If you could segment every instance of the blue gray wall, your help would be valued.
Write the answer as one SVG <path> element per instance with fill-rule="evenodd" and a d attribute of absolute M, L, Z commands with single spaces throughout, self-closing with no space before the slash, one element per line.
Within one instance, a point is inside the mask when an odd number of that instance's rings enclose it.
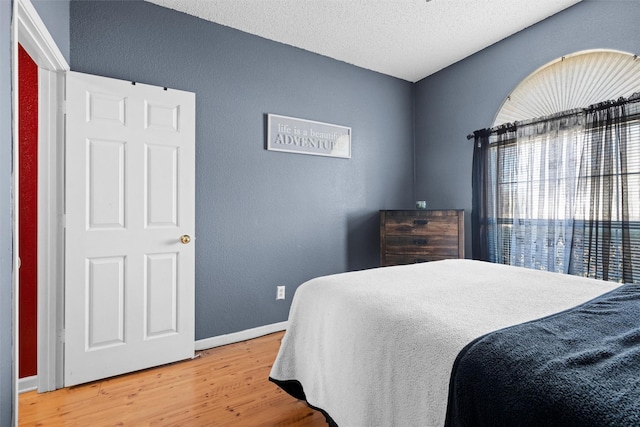
<path fill-rule="evenodd" d="M 12 4 L 11 0 L 0 0 L 0 426 L 10 426 L 12 422 L 13 380 L 12 358 L 13 352 L 13 342 L 12 333 L 13 329 L 12 278 L 12 205 L 11 200 L 12 134 L 12 104 L 11 85 L 12 73 L 11 28 Z"/>
<path fill-rule="evenodd" d="M 472 143 L 465 138 L 475 130 L 492 126 L 496 114 L 505 98 L 522 80 L 541 66 L 566 54 L 589 49 L 615 49 L 640 55 L 640 34 L 637 29 L 640 18 L 640 2 L 636 0 L 586 0 L 437 73 L 415 84 L 416 198 L 428 200 L 430 206 L 464 208 L 466 216 L 466 256 L 471 257 L 471 236 L 470 232 Z"/>
<path fill-rule="evenodd" d="M 143 2 L 71 2 L 71 66 L 72 70 L 196 92 L 196 340 L 287 320 L 291 296 L 298 285 L 315 276 L 379 266 L 378 209 L 409 207 L 413 198 L 412 84 Z M 265 151 L 265 116 L 267 112 L 344 125 L 353 128 L 351 160 Z M 275 301 L 276 285 L 287 285 L 287 301 Z"/>

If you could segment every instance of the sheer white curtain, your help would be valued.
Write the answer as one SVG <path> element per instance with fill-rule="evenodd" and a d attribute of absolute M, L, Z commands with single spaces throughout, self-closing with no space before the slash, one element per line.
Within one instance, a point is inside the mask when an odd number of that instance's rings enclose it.
<path fill-rule="evenodd" d="M 574 214 L 578 182 L 578 175 L 583 145 L 584 112 L 578 112 L 556 118 L 551 117 L 542 122 L 518 124 L 517 137 L 513 147 L 513 157 L 502 165 L 504 175 L 500 183 L 503 214 L 507 216 L 511 213 L 513 221 L 510 239 L 510 264 L 524 267 L 569 273 Z"/>

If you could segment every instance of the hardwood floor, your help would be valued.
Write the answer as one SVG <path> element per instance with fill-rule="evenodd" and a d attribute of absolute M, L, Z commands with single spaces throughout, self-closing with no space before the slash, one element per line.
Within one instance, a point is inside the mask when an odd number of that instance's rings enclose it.
<path fill-rule="evenodd" d="M 198 352 L 198 357 L 190 360 L 91 383 L 39 394 L 35 391 L 21 394 L 19 398 L 19 426 L 189 426 L 282 426 L 327 427 L 323 415 L 285 393 L 274 384 L 268 381 L 268 375 L 284 333 L 280 332 L 240 343 Z"/>

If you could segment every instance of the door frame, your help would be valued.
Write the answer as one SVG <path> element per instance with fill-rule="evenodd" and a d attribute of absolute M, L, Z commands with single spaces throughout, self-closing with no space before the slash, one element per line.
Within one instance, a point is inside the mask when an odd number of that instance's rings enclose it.
<path fill-rule="evenodd" d="M 12 44 L 13 66 L 13 167 L 13 233 L 14 245 L 13 256 L 14 274 L 13 279 L 14 301 L 14 344 L 18 337 L 18 301 L 19 285 L 17 276 L 18 260 L 18 218 L 19 209 L 17 197 L 19 193 L 18 170 L 18 127 L 17 62 L 18 42 L 22 45 L 38 66 L 38 103 L 39 107 L 38 128 L 38 310 L 37 388 L 39 392 L 49 391 L 63 387 L 63 360 L 62 356 L 64 287 L 63 231 L 64 223 L 64 162 L 64 73 L 71 69 L 30 0 L 15 0 L 13 14 L 13 39 Z M 15 391 L 14 416 L 17 420 L 18 364 L 18 346 L 14 345 L 15 350 L 14 383 Z"/>

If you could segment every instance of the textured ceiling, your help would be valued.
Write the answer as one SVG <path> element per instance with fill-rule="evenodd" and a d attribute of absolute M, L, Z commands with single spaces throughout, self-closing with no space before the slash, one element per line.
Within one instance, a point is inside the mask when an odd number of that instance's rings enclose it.
<path fill-rule="evenodd" d="M 415 82 L 576 3 L 582 0 L 272 0 L 147 0 L 147 1 L 262 37 L 300 48 L 368 69 L 409 81 Z"/>

